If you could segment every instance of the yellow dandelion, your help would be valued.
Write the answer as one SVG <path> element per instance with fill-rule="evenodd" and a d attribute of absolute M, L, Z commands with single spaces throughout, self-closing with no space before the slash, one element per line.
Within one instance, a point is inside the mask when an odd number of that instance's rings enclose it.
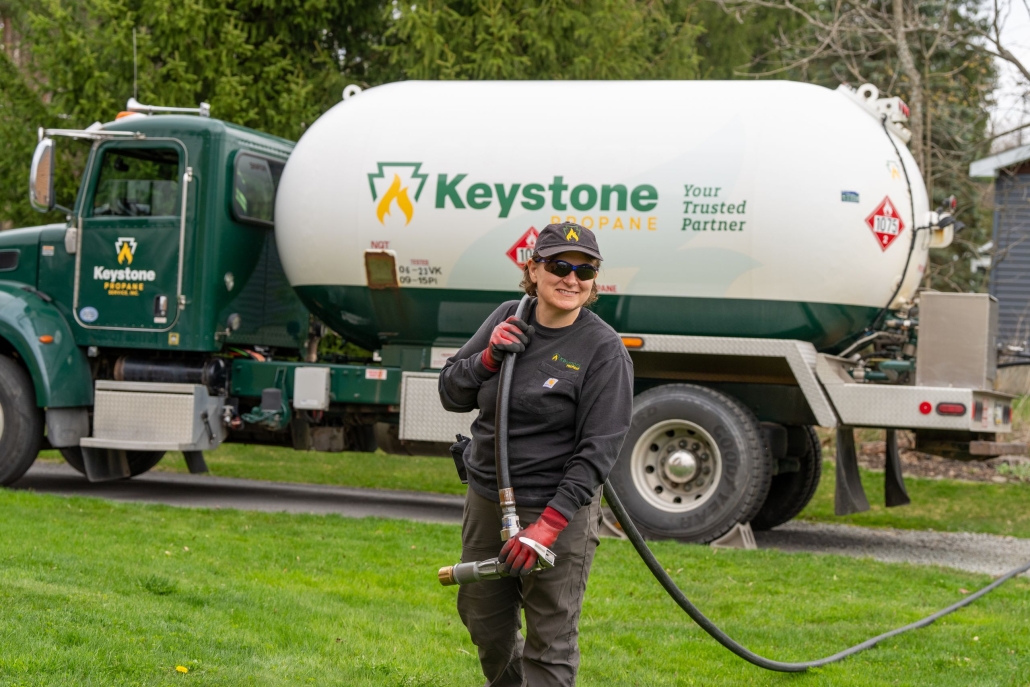
<path fill-rule="evenodd" d="M 184 674 L 189 672 L 189 669 L 186 667 L 181 665 L 177 665 L 175 669 L 176 669 L 177 672 L 182 673 Z"/>

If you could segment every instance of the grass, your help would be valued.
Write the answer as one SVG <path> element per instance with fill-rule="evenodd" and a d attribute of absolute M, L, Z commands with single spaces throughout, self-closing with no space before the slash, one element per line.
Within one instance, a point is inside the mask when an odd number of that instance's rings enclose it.
<path fill-rule="evenodd" d="M 458 527 L 370 519 L 179 509 L 0 490 L 0 685 L 163 685 L 189 682 L 208 685 L 347 685 L 406 686 L 471 685 L 481 683 L 473 647 L 454 610 L 456 590 L 436 584 L 435 568 L 456 560 L 460 544 Z M 669 601 L 625 542 L 605 540 L 598 551 L 581 621 L 582 685 L 1028 685 L 1030 676 L 1030 580 L 1020 579 L 927 629 L 890 640 L 875 650 L 805 675 L 774 675 L 743 664 L 705 636 Z M 757 651 L 789 661 L 821 656 L 942 607 L 987 582 L 989 577 L 940 569 L 768 551 L 724 551 L 658 542 L 655 551 L 693 599 L 727 631 Z"/>
<path fill-rule="evenodd" d="M 1030 482 L 1030 464 L 1025 463 L 1013 465 L 1007 464 L 1002 464 L 997 467 L 997 472 L 1001 475 L 1018 479 L 1024 482 Z"/>

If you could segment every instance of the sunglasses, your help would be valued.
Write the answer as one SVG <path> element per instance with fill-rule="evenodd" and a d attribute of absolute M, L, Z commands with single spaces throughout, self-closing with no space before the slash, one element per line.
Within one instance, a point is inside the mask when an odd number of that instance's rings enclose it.
<path fill-rule="evenodd" d="M 559 278 L 563 278 L 567 276 L 571 273 L 575 273 L 578 281 L 587 281 L 595 279 L 598 273 L 597 267 L 589 263 L 577 265 L 573 265 L 565 261 L 550 259 L 538 258 L 534 261 L 538 263 L 543 263 L 545 270 Z"/>

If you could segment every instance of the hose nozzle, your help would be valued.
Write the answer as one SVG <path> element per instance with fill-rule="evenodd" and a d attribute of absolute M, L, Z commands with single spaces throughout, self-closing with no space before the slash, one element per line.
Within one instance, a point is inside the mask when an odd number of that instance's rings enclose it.
<path fill-rule="evenodd" d="M 498 579 L 509 576 L 496 557 L 490 559 L 457 564 L 440 568 L 438 572 L 438 578 L 441 585 L 446 586 L 467 584 L 485 580 Z M 555 567 L 555 555 L 551 550 L 534 540 L 523 537 L 520 542 L 536 551 L 538 557 L 532 571 L 536 571 Z"/>

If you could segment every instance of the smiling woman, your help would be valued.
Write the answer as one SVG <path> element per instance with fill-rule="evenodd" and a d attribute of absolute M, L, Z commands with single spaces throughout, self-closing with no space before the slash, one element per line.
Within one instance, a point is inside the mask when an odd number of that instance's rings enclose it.
<path fill-rule="evenodd" d="M 573 685 L 579 665 L 578 618 L 598 536 L 599 488 L 613 466 L 629 426 L 632 403 L 632 363 L 616 332 L 585 307 L 598 297 L 595 282 L 601 257 L 594 233 L 578 224 L 549 224 L 537 237 L 533 255 L 524 268 L 522 287 L 533 298 L 522 315 L 515 316 L 517 301 L 502 304 L 445 366 L 440 377 L 440 396 L 445 409 L 461 412 L 481 409 L 471 428 L 472 438 L 461 457 L 469 480 L 462 530 L 462 562 L 498 558 L 508 577 L 483 584 L 462 586 L 458 595 L 458 611 L 479 651 L 484 674 L 491 685 Z M 500 361 L 508 352 L 521 354 L 511 377 L 513 397 L 508 417 L 510 488 L 504 488 L 505 507 L 517 502 L 517 520 L 503 525 L 494 455 Z M 553 568 L 534 569 L 538 555 L 525 538 L 551 550 L 557 558 Z M 519 633 L 521 608 L 527 615 L 526 640 Z M 519 531 L 518 519 L 531 524 Z"/>

